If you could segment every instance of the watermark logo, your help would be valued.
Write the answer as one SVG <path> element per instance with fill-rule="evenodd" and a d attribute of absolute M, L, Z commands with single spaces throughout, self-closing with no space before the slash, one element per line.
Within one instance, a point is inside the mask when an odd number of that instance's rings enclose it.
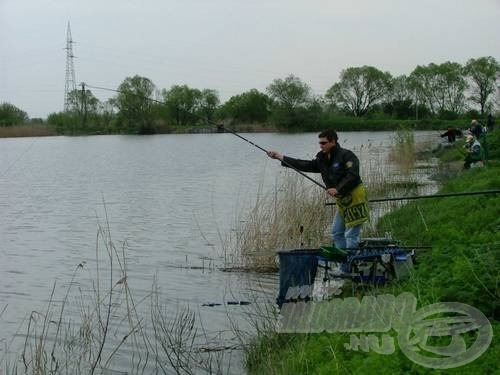
<path fill-rule="evenodd" d="M 493 331 L 490 322 L 478 309 L 462 303 L 447 302 L 428 305 L 414 312 L 410 323 L 399 328 L 398 335 L 399 347 L 409 359 L 423 366 L 438 369 L 445 369 L 462 366 L 476 359 L 486 351 L 492 341 Z M 441 346 L 434 346 L 427 343 L 431 337 L 448 337 L 449 345 Z M 476 339 L 468 348 L 462 335 L 468 332 L 474 333 Z M 442 317 L 434 317 L 438 314 Z M 433 356 L 424 355 L 428 353 Z"/>
<path fill-rule="evenodd" d="M 324 299 L 332 296 L 336 296 L 342 294 L 342 287 L 346 281 L 343 280 L 332 280 L 328 283 L 324 283 L 320 285 L 305 285 L 293 287 L 289 287 L 286 294 L 285 299 L 286 300 L 311 297 L 317 299 Z"/>
<path fill-rule="evenodd" d="M 345 349 L 367 352 L 371 350 L 384 355 L 392 354 L 395 350 L 394 338 L 391 334 L 397 333 L 397 342 L 402 352 L 412 361 L 422 366 L 437 369 L 446 369 L 462 366 L 476 359 L 486 351 L 492 341 L 493 331 L 490 322 L 478 309 L 462 303 L 446 302 L 429 305 L 417 310 L 417 300 L 412 293 L 402 293 L 397 298 L 392 295 L 366 296 L 360 301 L 354 297 L 342 299 L 338 298 L 327 300 L 291 303 L 284 303 L 281 308 L 276 328 L 277 332 L 288 333 L 350 332 L 350 342 L 344 345 Z M 472 338 L 467 345 L 462 334 L 466 333 Z M 295 295 L 299 290 L 306 293 L 306 289 L 299 289 L 289 292 Z"/>

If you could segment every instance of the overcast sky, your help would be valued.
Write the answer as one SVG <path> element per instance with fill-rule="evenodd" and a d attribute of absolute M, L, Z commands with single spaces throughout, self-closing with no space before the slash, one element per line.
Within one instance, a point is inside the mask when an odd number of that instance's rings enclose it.
<path fill-rule="evenodd" d="M 294 74 L 310 85 L 315 93 L 321 95 L 338 80 L 341 70 L 351 66 L 371 65 L 395 75 L 408 74 L 418 65 L 451 61 L 464 63 L 470 58 L 492 56 L 500 61 L 500 0 L 217 0 L 0 0 L 0 102 L 8 102 L 26 111 L 30 117 L 46 117 L 49 113 L 63 110 L 66 60 L 65 50 L 67 22 L 70 22 L 74 43 L 76 83 L 116 88 L 126 77 L 138 74 L 151 79 L 160 90 L 179 83 L 200 89 L 209 88 L 217 90 L 223 102 L 233 95 L 255 88 L 263 91 L 275 79 Z M 108 92 L 93 90 L 94 94 L 103 101 L 110 96 Z"/>

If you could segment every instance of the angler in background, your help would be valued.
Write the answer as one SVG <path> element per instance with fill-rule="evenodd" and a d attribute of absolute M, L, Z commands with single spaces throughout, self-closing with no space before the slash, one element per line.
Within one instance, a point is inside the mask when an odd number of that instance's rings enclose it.
<path fill-rule="evenodd" d="M 290 166 L 304 172 L 320 173 L 326 186 L 326 193 L 335 198 L 338 209 L 334 217 L 332 228 L 332 234 L 334 245 L 341 249 L 356 249 L 359 243 L 362 224 L 369 219 L 368 204 L 366 192 L 361 180 L 359 170 L 359 160 L 353 152 L 342 148 L 338 143 L 338 134 L 334 130 L 330 129 L 318 134 L 320 151 L 313 160 L 302 160 L 289 157 L 275 151 L 267 151 L 268 156 L 282 161 L 282 166 Z"/>
<path fill-rule="evenodd" d="M 462 131 L 453 127 L 449 126 L 445 132 L 441 134 L 440 135 L 441 138 L 447 137 L 449 143 L 452 144 L 455 142 L 457 137 L 461 137 L 462 135 Z"/>
<path fill-rule="evenodd" d="M 481 136 L 482 135 L 484 131 L 483 126 L 475 119 L 471 121 L 471 125 L 469 129 L 470 133 L 475 137 L 477 138 Z"/>
<path fill-rule="evenodd" d="M 468 169 L 472 167 L 478 167 L 483 166 L 484 160 L 482 147 L 479 141 L 475 137 L 471 135 L 466 135 L 466 141 L 464 146 L 466 150 L 466 154 L 464 162 L 464 169 Z"/>

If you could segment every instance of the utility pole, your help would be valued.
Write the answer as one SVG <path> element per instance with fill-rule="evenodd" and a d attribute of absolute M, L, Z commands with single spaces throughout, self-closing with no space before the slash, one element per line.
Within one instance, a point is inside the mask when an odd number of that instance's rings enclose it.
<path fill-rule="evenodd" d="M 415 100 L 416 106 L 415 104 L 416 117 L 417 122 L 418 120 L 418 94 L 416 88 L 415 91 Z"/>
<path fill-rule="evenodd" d="M 73 51 L 73 42 L 71 34 L 70 24 L 68 21 L 67 30 L 67 38 L 65 50 L 66 50 L 66 61 L 65 84 L 64 111 L 70 111 L 70 93 L 76 90 L 75 77 L 75 73 L 73 61 L 74 56 Z"/>
<path fill-rule="evenodd" d="M 82 120 L 82 124 L 84 128 L 86 124 L 87 110 L 86 96 L 85 87 L 85 83 L 82 82 L 81 85 L 82 89 L 81 94 L 81 112 L 83 115 Z"/>

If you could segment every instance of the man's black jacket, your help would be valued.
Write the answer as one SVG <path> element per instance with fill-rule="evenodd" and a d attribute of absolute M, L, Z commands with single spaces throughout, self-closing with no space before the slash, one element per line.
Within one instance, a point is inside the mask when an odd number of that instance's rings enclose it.
<path fill-rule="evenodd" d="M 319 152 L 313 160 L 302 160 L 284 156 L 282 164 L 284 167 L 290 165 L 301 171 L 306 172 L 321 173 L 322 178 L 327 188 L 336 188 L 340 195 L 347 194 L 361 183 L 361 179 L 359 175 L 359 160 L 352 151 L 341 148 L 338 144 L 332 148 L 329 154 Z"/>

